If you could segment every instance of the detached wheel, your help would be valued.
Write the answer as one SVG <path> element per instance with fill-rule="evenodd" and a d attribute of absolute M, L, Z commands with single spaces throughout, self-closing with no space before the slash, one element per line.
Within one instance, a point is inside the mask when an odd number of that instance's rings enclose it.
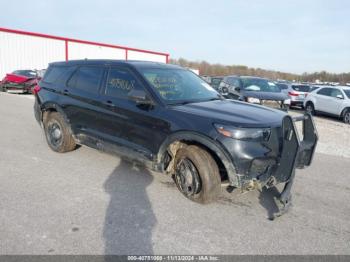
<path fill-rule="evenodd" d="M 197 146 L 187 146 L 189 147 L 181 148 L 177 153 L 175 159 L 175 169 L 174 180 L 180 192 L 189 199 L 196 202 L 204 204 L 209 203 L 217 199 L 221 192 L 221 180 L 218 167 L 216 163 L 209 153 L 203 149 Z"/>
<path fill-rule="evenodd" d="M 349 124 L 350 124 L 350 110 L 348 109 L 347 109 L 344 114 L 343 119 L 344 123 Z"/>
<path fill-rule="evenodd" d="M 51 112 L 46 114 L 45 114 L 43 123 L 44 125 L 44 130 L 47 142 L 49 146 L 53 151 L 61 153 L 72 151 L 76 148 L 76 144 L 73 137 L 68 128 L 63 117 L 60 113 L 56 112 Z"/>
<path fill-rule="evenodd" d="M 310 115 L 315 115 L 315 111 L 314 106 L 312 103 L 307 103 L 305 109 L 306 112 L 312 114 Z"/>

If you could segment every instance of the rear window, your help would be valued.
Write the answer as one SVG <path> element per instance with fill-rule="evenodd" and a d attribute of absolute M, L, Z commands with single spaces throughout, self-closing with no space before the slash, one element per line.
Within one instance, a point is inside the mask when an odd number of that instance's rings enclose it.
<path fill-rule="evenodd" d="M 42 81 L 46 82 L 47 83 L 51 83 L 55 82 L 65 73 L 69 71 L 70 67 L 64 66 L 51 66 L 46 72 L 44 76 Z"/>
<path fill-rule="evenodd" d="M 310 92 L 310 88 L 311 90 L 310 86 L 306 85 L 292 85 L 292 89 L 296 91 L 305 92 Z"/>
<path fill-rule="evenodd" d="M 101 81 L 104 68 L 103 67 L 93 66 L 82 66 L 78 68 L 78 69 L 73 75 L 68 82 L 68 86 L 71 87 L 85 91 L 89 93 L 97 94 L 100 84 Z"/>

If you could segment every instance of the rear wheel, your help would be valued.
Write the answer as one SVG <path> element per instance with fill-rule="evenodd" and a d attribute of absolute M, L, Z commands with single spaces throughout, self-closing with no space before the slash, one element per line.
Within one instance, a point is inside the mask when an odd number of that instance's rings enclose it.
<path fill-rule="evenodd" d="M 214 201 L 221 194 L 221 180 L 218 167 L 211 155 L 205 150 L 197 146 L 192 145 L 178 150 L 175 159 L 175 170 L 174 179 L 178 188 L 182 194 L 191 200 L 202 204 Z"/>
<path fill-rule="evenodd" d="M 49 146 L 53 151 L 61 153 L 68 152 L 74 150 L 76 146 L 74 139 L 63 117 L 60 113 L 56 112 L 49 112 L 44 115 L 44 122 L 43 120 L 45 134 L 47 142 Z"/>
<path fill-rule="evenodd" d="M 344 114 L 343 119 L 344 123 L 349 124 L 350 124 L 350 109 L 347 109 Z"/>
<path fill-rule="evenodd" d="M 305 110 L 306 112 L 312 114 L 310 115 L 315 115 L 315 111 L 314 106 L 311 102 L 308 102 L 305 107 Z"/>

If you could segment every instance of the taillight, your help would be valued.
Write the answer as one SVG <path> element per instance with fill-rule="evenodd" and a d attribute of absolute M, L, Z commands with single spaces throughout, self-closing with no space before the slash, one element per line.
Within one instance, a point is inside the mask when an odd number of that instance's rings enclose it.
<path fill-rule="evenodd" d="M 42 88 L 38 85 L 36 85 L 33 89 L 33 94 L 36 95 L 41 89 Z"/>
<path fill-rule="evenodd" d="M 299 94 L 292 92 L 288 92 L 288 95 L 291 96 L 299 96 Z"/>

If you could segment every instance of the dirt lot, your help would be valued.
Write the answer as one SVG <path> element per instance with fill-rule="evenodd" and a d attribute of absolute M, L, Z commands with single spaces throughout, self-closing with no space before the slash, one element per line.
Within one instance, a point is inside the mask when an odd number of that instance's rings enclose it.
<path fill-rule="evenodd" d="M 294 206 L 289 213 L 274 221 L 267 218 L 277 210 L 273 197 L 279 194 L 275 188 L 261 192 L 255 191 L 243 195 L 224 193 L 217 203 L 202 206 L 187 200 L 179 193 L 171 179 L 135 167 L 117 158 L 83 146 L 72 152 L 64 154 L 53 153 L 48 147 L 41 130 L 35 121 L 32 110 L 33 100 L 30 96 L 19 96 L 0 93 L 0 200 L 0 254 L 223 254 L 350 254 L 350 210 L 348 201 L 350 197 L 349 176 L 350 158 L 340 157 L 338 152 L 341 147 L 343 156 L 350 155 L 343 145 L 347 143 L 343 132 L 349 133 L 349 128 L 334 120 L 316 119 L 321 139 L 313 164 L 310 168 L 298 171 L 293 191 Z M 327 125 L 337 134 L 329 134 L 327 139 Z M 326 149 L 336 141 L 332 150 Z"/>

